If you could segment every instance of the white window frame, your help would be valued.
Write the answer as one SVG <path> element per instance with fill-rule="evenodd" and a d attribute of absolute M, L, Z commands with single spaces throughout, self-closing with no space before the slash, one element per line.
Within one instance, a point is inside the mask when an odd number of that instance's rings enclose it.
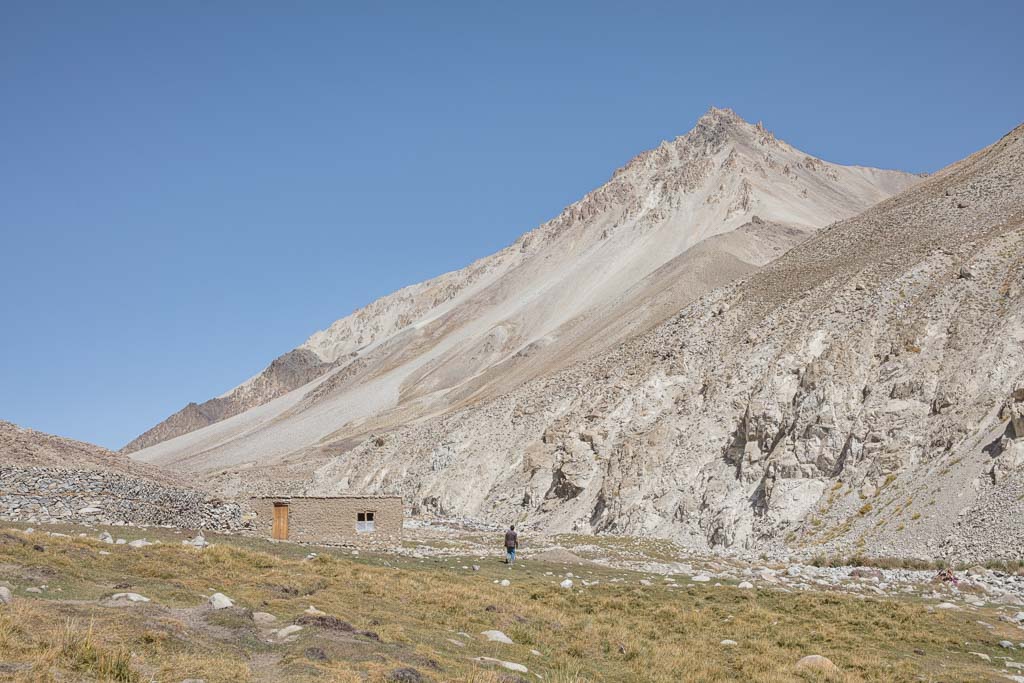
<path fill-rule="evenodd" d="M 365 510 L 357 513 L 356 529 L 357 533 L 375 533 L 375 510 Z"/>

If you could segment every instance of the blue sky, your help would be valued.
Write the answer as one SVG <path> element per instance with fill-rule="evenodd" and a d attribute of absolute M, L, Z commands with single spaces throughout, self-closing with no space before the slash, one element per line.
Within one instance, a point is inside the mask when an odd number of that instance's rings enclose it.
<path fill-rule="evenodd" d="M 337 318 L 397 288 L 455 268 L 501 248 L 601 183 L 636 153 L 686 132 L 710 105 L 730 107 L 806 151 L 833 161 L 930 172 L 992 142 L 1024 119 L 1022 2 L 750 3 L 521 3 L 25 2 L 7 0 L 0 13 L 0 419 L 116 448 L 192 400 L 200 401 L 229 389 Z"/>

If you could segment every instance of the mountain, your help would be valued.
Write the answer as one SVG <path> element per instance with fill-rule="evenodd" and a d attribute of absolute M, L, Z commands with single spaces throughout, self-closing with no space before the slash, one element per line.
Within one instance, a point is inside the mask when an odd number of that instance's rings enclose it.
<path fill-rule="evenodd" d="M 685 135 L 636 157 L 605 184 L 505 249 L 459 270 L 403 289 L 374 302 L 311 336 L 302 346 L 274 361 L 265 371 L 220 397 L 188 406 L 124 447 L 140 460 L 189 471 L 260 467 L 333 456 L 344 445 L 407 423 L 496 398 L 525 383 L 601 353 L 663 321 L 701 293 L 755 270 L 829 223 L 853 215 L 920 180 L 902 172 L 829 164 L 796 150 L 759 125 L 748 124 L 730 110 L 712 109 Z"/>
<path fill-rule="evenodd" d="M 785 544 L 798 551 L 949 558 L 956 561 L 1024 557 L 1024 125 L 987 148 L 848 220 L 829 226 L 765 267 L 700 297 L 664 323 L 604 354 L 525 384 L 491 401 L 402 427 L 376 439 L 340 444 L 305 486 L 323 493 L 357 489 L 398 492 L 427 511 L 502 521 L 512 520 L 555 531 L 610 532 L 668 537 L 696 547 L 778 554 Z"/>

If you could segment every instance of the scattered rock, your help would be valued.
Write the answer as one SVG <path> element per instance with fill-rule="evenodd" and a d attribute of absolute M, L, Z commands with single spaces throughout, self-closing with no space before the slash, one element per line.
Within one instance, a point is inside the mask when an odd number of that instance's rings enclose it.
<path fill-rule="evenodd" d="M 98 539 L 102 542 L 109 544 L 114 544 L 114 538 L 107 532 L 103 532 L 99 534 Z"/>
<path fill-rule="evenodd" d="M 127 545 L 132 548 L 140 548 L 148 546 L 154 544 L 145 539 L 138 539 L 130 542 Z"/>
<path fill-rule="evenodd" d="M 212 608 L 216 610 L 233 607 L 234 603 L 230 598 L 221 593 L 218 592 L 209 597 L 209 603 Z"/>
<path fill-rule="evenodd" d="M 825 672 L 839 672 L 838 667 L 829 659 L 820 655 L 808 655 L 799 660 L 796 665 L 798 669 L 804 669 L 817 670 Z"/>
<path fill-rule="evenodd" d="M 574 585 L 572 580 L 570 579 L 565 579 L 560 583 L 560 587 L 564 589 L 571 589 Z"/>
<path fill-rule="evenodd" d="M 304 653 L 306 658 L 313 661 L 327 661 L 328 657 L 325 651 L 319 647 L 308 647 Z"/>
<path fill-rule="evenodd" d="M 475 661 L 501 666 L 510 670 L 522 673 L 528 673 L 528 669 L 523 665 L 517 663 L 505 661 L 488 657 L 476 657 Z"/>
<path fill-rule="evenodd" d="M 252 616 L 255 623 L 263 625 L 271 624 L 276 621 L 276 617 L 272 614 L 265 612 L 254 612 Z"/>
<path fill-rule="evenodd" d="M 505 644 L 513 644 L 513 640 L 501 631 L 495 630 L 487 630 L 489 631 L 484 631 L 480 634 L 486 637 L 488 641 L 504 643 Z"/>
<path fill-rule="evenodd" d="M 425 680 L 421 673 L 416 669 L 409 667 L 404 667 L 393 670 L 386 675 L 385 680 L 390 683 L 420 683 Z"/>
<path fill-rule="evenodd" d="M 10 590 L 6 587 L 0 585 L 0 604 L 12 604 L 13 596 Z"/>
<path fill-rule="evenodd" d="M 294 624 L 285 627 L 275 632 L 276 637 L 282 640 L 291 636 L 297 633 L 303 629 L 303 627 L 299 625 Z"/>
<path fill-rule="evenodd" d="M 109 599 L 114 602 L 131 602 L 133 603 L 140 602 L 144 603 L 152 601 L 149 598 L 137 593 L 131 592 L 124 592 L 120 593 L 116 593 Z"/>
<path fill-rule="evenodd" d="M 735 646 L 738 644 L 736 641 L 729 639 L 723 639 L 720 643 L 721 646 L 726 646 L 728 647 Z"/>
<path fill-rule="evenodd" d="M 506 579 L 504 579 L 500 581 L 500 585 L 504 587 L 506 587 L 510 586 L 510 580 Z"/>
<path fill-rule="evenodd" d="M 747 581 L 741 581 L 737 586 L 738 588 L 743 589 L 752 589 L 754 588 L 753 584 Z"/>

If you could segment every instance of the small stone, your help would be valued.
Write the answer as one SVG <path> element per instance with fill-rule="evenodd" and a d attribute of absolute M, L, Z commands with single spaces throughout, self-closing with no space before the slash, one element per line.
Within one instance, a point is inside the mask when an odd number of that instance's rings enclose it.
<path fill-rule="evenodd" d="M 820 655 L 808 655 L 799 660 L 796 665 L 798 669 L 805 669 L 818 670 L 826 672 L 839 672 L 838 667 L 829 659 Z"/>
<path fill-rule="evenodd" d="M 137 539 L 139 540 L 134 540 L 128 543 L 127 545 L 132 548 L 140 548 L 148 546 L 153 544 L 145 539 Z"/>
<path fill-rule="evenodd" d="M 956 610 L 961 609 L 956 605 L 949 602 L 943 602 L 936 605 L 936 609 L 950 610 L 948 609 Z"/>
<path fill-rule="evenodd" d="M 391 671 L 386 675 L 385 680 L 389 683 L 420 683 L 425 680 L 421 673 L 417 670 L 411 667 L 403 667 Z"/>
<path fill-rule="evenodd" d="M 125 592 L 121 593 L 116 593 L 110 597 L 112 601 L 144 602 L 150 602 L 149 598 L 133 592 Z"/>
<path fill-rule="evenodd" d="M 326 661 L 328 658 L 326 653 L 321 647 L 308 647 L 305 651 L 306 658 L 313 661 Z"/>
<path fill-rule="evenodd" d="M 30 587 L 25 590 L 26 593 L 40 594 L 44 591 L 40 588 L 36 587 Z"/>
<path fill-rule="evenodd" d="M 999 642 L 1000 647 L 1001 647 L 1005 649 L 1015 649 L 1014 645 L 1011 641 L 1005 640 Z"/>
<path fill-rule="evenodd" d="M 754 588 L 753 584 L 747 581 L 743 581 L 738 584 L 737 587 L 741 589 L 752 589 Z"/>
<path fill-rule="evenodd" d="M 264 625 L 273 623 L 276 621 L 276 617 L 272 614 L 265 612 L 253 612 L 253 619 L 255 623 Z"/>
<path fill-rule="evenodd" d="M 281 629 L 276 632 L 276 636 L 280 639 L 284 639 L 295 634 L 303 629 L 303 627 L 299 625 L 294 624 L 285 627 Z"/>
<path fill-rule="evenodd" d="M 738 644 L 736 641 L 729 639 L 725 639 L 721 641 L 720 640 L 720 645 L 723 646 L 735 646 Z"/>
<path fill-rule="evenodd" d="M 505 644 L 513 644 L 513 640 L 501 631 L 495 630 L 481 631 L 481 635 L 485 636 L 488 641 L 504 643 Z"/>
<path fill-rule="evenodd" d="M 102 542 L 109 544 L 114 544 L 114 540 L 112 536 L 107 532 L 103 532 L 99 534 L 98 539 Z"/>
<path fill-rule="evenodd" d="M 12 604 L 13 596 L 10 590 L 6 587 L 0 585 L 0 604 Z"/>
<path fill-rule="evenodd" d="M 474 660 L 480 662 L 494 664 L 510 670 L 522 673 L 528 673 L 528 669 L 523 665 L 517 663 L 500 660 L 488 657 L 478 657 Z"/>
<path fill-rule="evenodd" d="M 504 587 L 509 587 L 511 583 L 509 579 L 504 579 L 500 581 L 500 585 Z"/>
<path fill-rule="evenodd" d="M 560 583 L 560 587 L 564 589 L 571 589 L 574 585 L 572 580 L 570 579 L 565 579 Z"/>
<path fill-rule="evenodd" d="M 711 581 L 711 578 L 705 574 L 699 574 L 690 578 L 692 581 L 700 583 L 706 583 Z"/>
<path fill-rule="evenodd" d="M 303 612 L 308 615 L 319 616 L 325 615 L 326 613 L 316 608 L 312 605 L 311 605 Z"/>
<path fill-rule="evenodd" d="M 233 601 L 222 593 L 216 592 L 209 599 L 209 603 L 213 609 L 223 609 L 232 607 L 234 605 Z"/>
<path fill-rule="evenodd" d="M 638 582 L 643 586 L 650 586 L 651 584 L 652 583 L 648 580 L 646 579 L 642 579 Z"/>

